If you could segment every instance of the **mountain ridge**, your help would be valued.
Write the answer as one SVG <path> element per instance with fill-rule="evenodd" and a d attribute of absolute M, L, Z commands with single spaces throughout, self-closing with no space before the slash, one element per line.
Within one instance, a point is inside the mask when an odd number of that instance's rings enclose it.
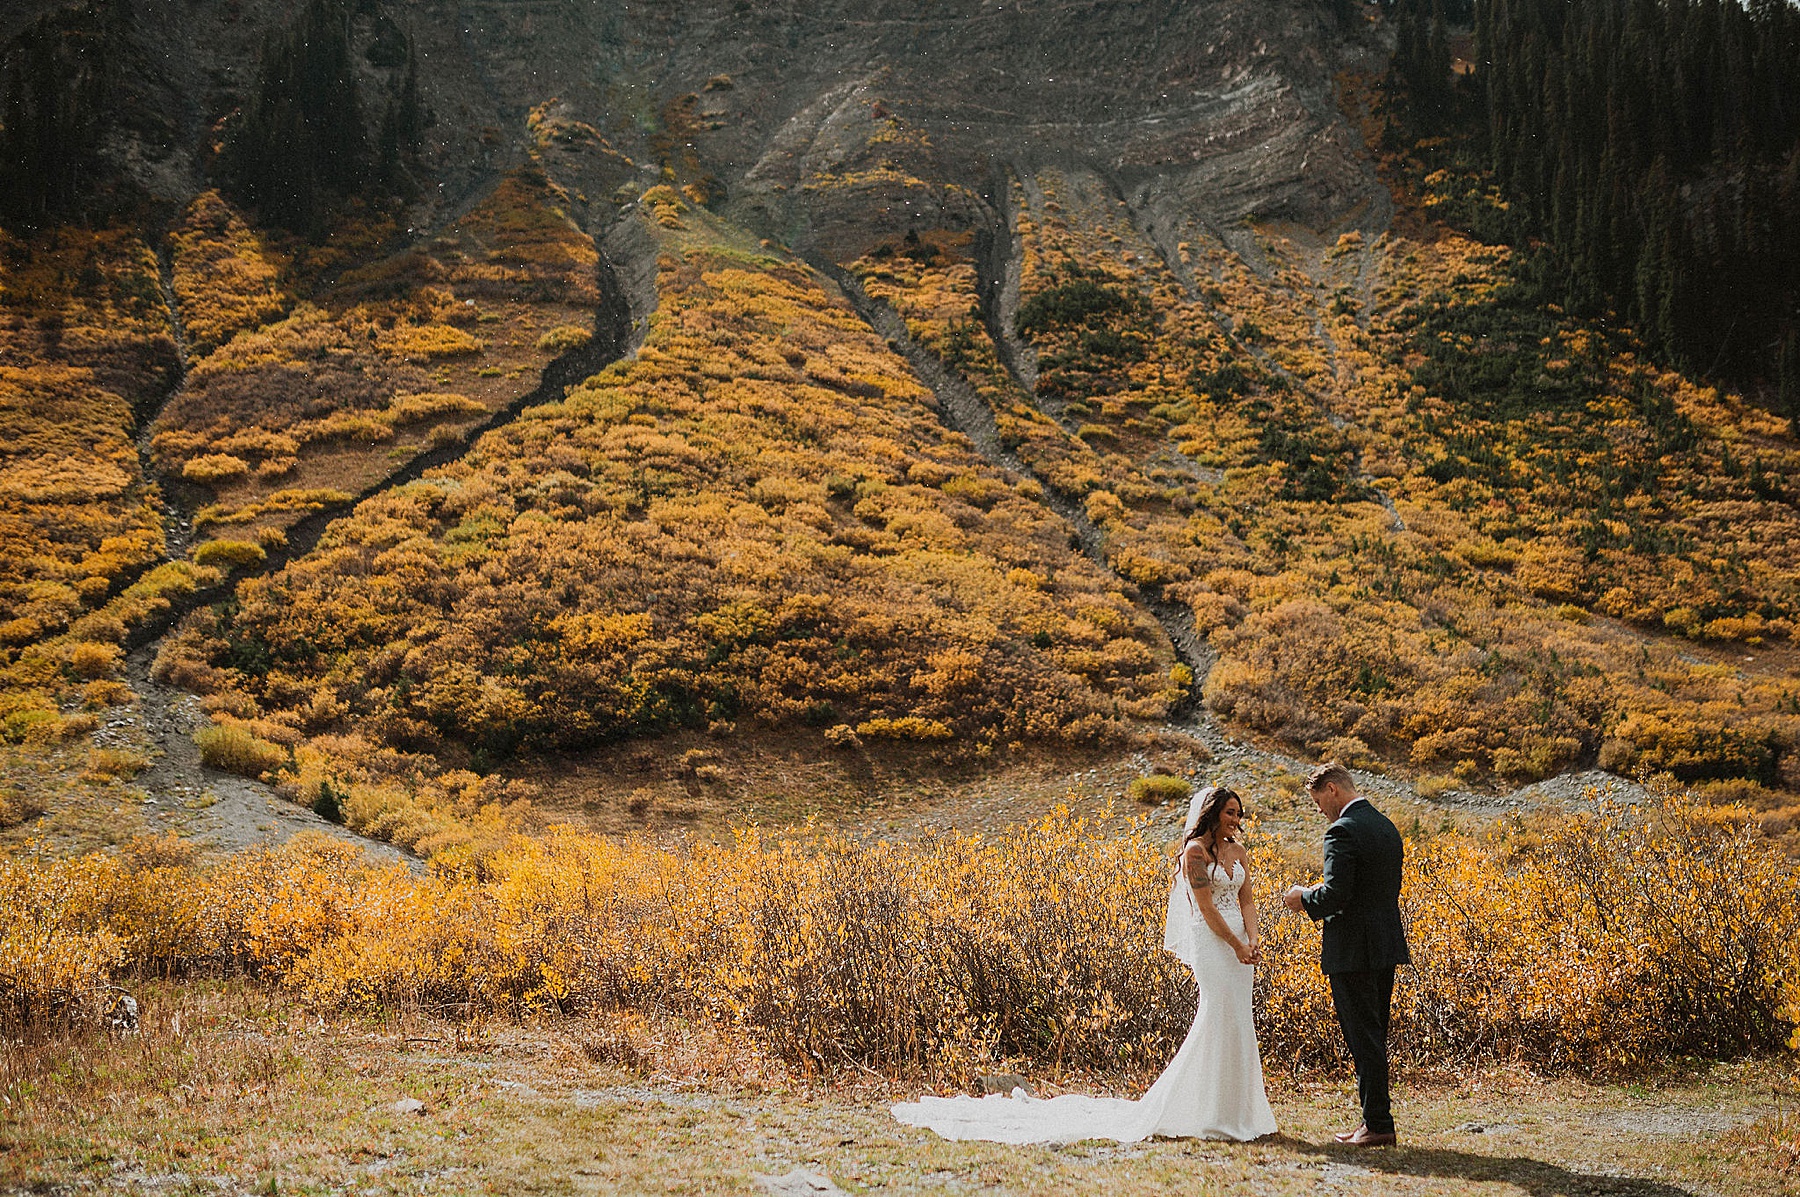
<path fill-rule="evenodd" d="M 1345 69 L 1379 53 L 1380 29 L 1341 37 L 1308 8 L 1185 7 L 1176 31 L 1222 22 L 1214 40 L 1148 39 L 1158 76 L 1190 86 L 1181 117 L 1139 84 L 1132 112 L 1082 86 L 1148 25 L 1108 5 L 1048 5 L 966 24 L 884 25 L 852 44 L 841 18 L 756 17 L 756 39 L 725 44 L 679 30 L 736 29 L 722 8 L 420 5 L 355 9 L 351 43 L 363 54 L 382 19 L 407 28 L 417 57 L 463 56 L 419 85 L 442 128 L 409 167 L 425 182 L 462 137 L 487 146 L 408 206 L 353 200 L 314 239 L 285 232 L 213 189 L 185 204 L 162 265 L 138 232 L 129 266 L 84 267 L 26 235 L 1 283 L 23 352 L 91 370 L 87 339 L 60 333 L 91 290 L 169 297 L 191 333 L 189 372 L 145 442 L 195 531 L 134 549 L 132 584 L 98 549 L 12 580 L 8 704 L 20 744 L 81 742 L 85 706 L 120 701 L 117 650 L 185 611 L 156 674 L 194 689 L 241 750 L 234 764 L 404 844 L 468 852 L 474 810 L 517 803 L 544 753 L 625 754 L 628 740 L 715 732 L 721 752 L 771 730 L 846 762 L 891 740 L 931 769 L 1047 744 L 1185 743 L 1188 768 L 1232 747 L 1214 719 L 1274 750 L 1257 768 L 1324 755 L 1413 775 L 1425 791 L 1510 787 L 1574 771 L 1665 772 L 1789 828 L 1800 778 L 1800 700 L 1783 671 L 1797 605 L 1792 506 L 1776 482 L 1799 465 L 1790 434 L 1749 404 L 1647 363 L 1629 333 L 1531 305 L 1513 251 L 1463 238 L 1377 168 Z M 968 82 L 1040 70 L 1005 137 L 961 120 Z M 937 61 L 947 41 L 984 46 L 1041 17 L 1044 32 L 973 66 Z M 698 793 L 728 774 L 699 746 L 666 763 L 667 780 Z M 784 566 L 713 593 L 727 555 Z M 937 58 L 916 76 L 883 57 L 892 44 Z M 607 54 L 585 82 L 569 72 L 598 36 Z M 867 584 L 859 612 L 807 606 Z M 588 364 L 640 343 L 651 347 L 588 379 Z"/>

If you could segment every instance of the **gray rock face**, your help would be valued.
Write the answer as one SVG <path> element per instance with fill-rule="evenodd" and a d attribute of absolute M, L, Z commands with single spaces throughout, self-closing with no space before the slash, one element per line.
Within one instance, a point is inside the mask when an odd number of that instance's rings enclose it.
<path fill-rule="evenodd" d="M 423 229 L 445 219 L 502 171 L 533 156 L 569 185 L 572 206 L 599 225 L 608 223 L 618 181 L 653 182 L 669 157 L 723 185 L 728 212 L 769 236 L 840 257 L 905 227 L 992 225 L 992 194 L 1001 166 L 1023 175 L 1043 166 L 1090 169 L 1121 191 L 1153 193 L 1227 223 L 1251 214 L 1330 224 L 1372 195 L 1373 177 L 1333 95 L 1333 73 L 1382 53 L 1370 32 L 1339 30 L 1311 0 L 989 0 L 788 0 L 750 5 L 728 0 L 597 0 L 523 4 L 508 0 L 383 0 L 415 37 L 423 101 L 430 114 L 421 168 L 429 175 L 412 218 Z M 119 71 L 132 109 L 159 119 L 123 121 L 106 141 L 113 166 L 153 197 L 177 203 L 207 183 L 202 168 L 213 125 L 242 102 L 255 77 L 259 43 L 292 9 L 283 0 L 247 0 L 232 6 L 135 0 L 131 49 Z M 0 24 L 0 43 L 10 39 L 58 0 L 22 0 Z M 367 107 L 376 111 L 387 75 L 361 58 Z M 539 105 L 568 136 L 540 142 L 526 118 Z M 358 5 L 356 51 L 372 43 L 378 12 Z"/>
<path fill-rule="evenodd" d="M 1367 57 L 1374 48 L 1327 25 L 1320 7 L 1297 0 L 1115 3 L 906 3 L 894 0 L 770 5 L 711 3 L 598 4 L 557 17 L 494 4 L 479 8 L 483 32 L 470 46 L 539 44 L 542 54 L 486 56 L 484 77 L 523 96 L 553 75 L 567 104 L 604 128 L 625 96 L 643 104 L 690 92 L 698 99 L 691 144 L 728 186 L 734 213 L 784 239 L 838 250 L 851 229 L 976 223 L 1000 163 L 1027 173 L 1035 166 L 1088 167 L 1128 188 L 1156 181 L 1226 222 L 1256 213 L 1329 223 L 1367 196 L 1371 183 L 1359 140 L 1335 107 L 1332 72 Z M 584 54 L 585 79 L 570 60 Z"/>

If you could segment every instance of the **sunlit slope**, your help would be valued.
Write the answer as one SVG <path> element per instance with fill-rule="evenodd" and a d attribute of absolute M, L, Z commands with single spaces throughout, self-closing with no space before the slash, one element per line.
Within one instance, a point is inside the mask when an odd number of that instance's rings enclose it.
<path fill-rule="evenodd" d="M 659 244 L 658 305 L 641 352 L 481 440 L 465 459 L 367 503 L 331 528 L 315 553 L 239 589 L 241 611 L 170 649 L 187 681 L 216 691 L 211 706 L 269 740 L 319 744 L 346 772 L 493 763 L 516 751 L 571 749 L 688 726 L 819 727 L 821 751 L 859 738 L 921 741 L 962 753 L 1025 740 L 1084 742 L 1120 738 L 1134 721 L 1162 716 L 1176 697 L 1167 640 L 1112 579 L 1069 548 L 1068 528 L 1043 505 L 1039 487 L 989 468 L 939 420 L 930 395 L 840 297 L 806 267 L 764 250 L 664 190 L 646 197 Z M 420 754 L 400 763 L 380 749 Z"/>
<path fill-rule="evenodd" d="M 1205 695 L 1214 712 L 1308 752 L 1523 782 L 1584 763 L 1668 771 L 1775 810 L 1800 786 L 1800 694 L 1788 645 L 1800 590 L 1793 494 L 1800 450 L 1782 420 L 1646 363 L 1628 333 L 1582 325 L 1522 299 L 1510 252 L 1446 234 L 1428 242 L 1276 225 L 1219 231 L 1178 211 L 1133 209 L 1095 175 L 1038 172 L 1010 189 L 1016 295 L 983 292 L 970 238 L 946 232 L 890 242 L 853 265 L 868 291 L 906 317 L 912 336 L 958 370 L 993 404 L 1001 434 L 1049 485 L 1081 499 L 1118 571 L 1186 608 L 1215 656 Z"/>
<path fill-rule="evenodd" d="M 55 804 L 50 795 L 67 785 L 89 794 L 142 767 L 143 758 L 89 740 L 101 720 L 131 697 L 121 677 L 126 636 L 217 575 L 185 564 L 161 564 L 166 547 L 158 487 L 143 472 L 132 434 L 138 413 L 155 407 L 178 376 L 177 355 L 160 293 L 156 258 L 142 238 L 121 230 L 64 229 L 28 237 L 0 236 L 0 717 L 0 832 Z M 124 835 L 136 824 L 136 810 L 121 810 L 111 823 Z"/>
<path fill-rule="evenodd" d="M 450 228 L 418 245 L 395 251 L 400 232 L 385 221 L 349 219 L 320 245 L 250 226 L 239 211 L 213 191 L 198 196 L 169 237 L 172 287 L 188 340 L 192 364 L 184 385 L 161 413 L 150 441 L 156 468 L 185 485 L 199 540 L 222 542 L 200 556 L 240 566 L 287 542 L 287 530 L 309 512 L 347 503 L 421 454 L 463 441 L 473 426 L 533 391 L 546 364 L 591 340 L 598 300 L 594 241 L 566 218 L 556 189 L 536 170 L 510 174 Z"/>

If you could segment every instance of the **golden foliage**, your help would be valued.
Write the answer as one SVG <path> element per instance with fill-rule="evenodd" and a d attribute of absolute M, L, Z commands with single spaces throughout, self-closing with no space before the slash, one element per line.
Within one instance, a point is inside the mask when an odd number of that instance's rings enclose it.
<path fill-rule="evenodd" d="M 253 648 L 269 670 L 230 681 L 273 717 L 317 731 L 352 798 L 345 810 L 388 809 L 396 777 L 415 789 L 403 809 L 444 809 L 430 779 L 438 769 L 524 749 L 556 749 L 752 716 L 768 724 L 853 725 L 864 736 L 942 743 L 965 753 L 1024 739 L 1090 740 L 1127 734 L 1128 720 L 1158 717 L 1170 699 L 1167 649 L 1155 626 L 1073 552 L 1052 516 L 942 429 L 902 363 L 808 272 L 770 257 L 746 259 L 713 243 L 663 258 L 660 305 L 641 353 L 484 438 L 458 463 L 363 504 L 311 555 L 241 589 L 242 612 L 187 648 L 196 677 Z M 357 711 L 356 727 L 315 713 Z"/>
<path fill-rule="evenodd" d="M 1040 172 L 1037 195 L 1011 192 L 1023 261 L 1018 328 L 1036 361 L 1037 391 L 1029 396 L 1007 373 L 983 319 L 966 237 L 932 231 L 885 245 L 852 266 L 872 296 L 895 307 L 914 338 L 960 372 L 992 406 L 1002 438 L 1052 487 L 1082 504 L 1118 574 L 1187 608 L 1219 659 L 1204 691 L 1213 710 L 1310 753 L 1396 758 L 1467 779 L 1534 780 L 1596 756 L 1608 768 L 1756 782 L 1775 804 L 1800 785 L 1800 698 L 1775 657 L 1754 672 L 1723 651 L 1786 642 L 1800 607 L 1800 530 L 1785 479 L 1800 476 L 1800 451 L 1773 419 L 1735 398 L 1649 368 L 1629 338 L 1521 305 L 1508 251 L 1444 235 L 1428 242 L 1347 235 L 1321 244 L 1273 230 L 1245 230 L 1242 254 L 1196 223 L 1176 245 L 1152 243 L 1117 199 L 1087 176 Z M 1701 660 L 1666 634 L 1722 647 Z"/>
<path fill-rule="evenodd" d="M 244 852 L 211 868 L 167 864 L 154 850 L 65 862 L 24 856 L 0 865 L 0 1014 L 15 1025 L 78 1002 L 119 971 L 191 969 L 233 960 L 273 976 L 313 1008 L 366 1010 L 415 1003 L 462 1013 L 655 1009 L 694 1012 L 743 1029 L 795 1066 L 812 1071 L 856 1065 L 956 1079 L 1006 1060 L 1112 1070 L 1148 1070 L 1168 1059 L 1193 1012 L 1193 983 L 1160 945 L 1171 861 L 1142 825 L 1095 825 L 1061 815 L 996 839 L 948 834 L 905 843 L 742 832 L 735 843 L 671 852 L 555 828 L 546 836 L 505 838 L 474 867 L 423 878 L 362 863 L 346 845 L 302 838 L 282 849 Z M 1732 815 L 1674 798 L 1641 811 L 1599 805 L 1543 835 L 1479 842 L 1452 835 L 1414 844 L 1403 902 L 1416 962 L 1397 990 L 1394 1041 L 1403 1061 L 1446 1066 L 1510 1059 L 1541 1068 L 1633 1072 L 1674 1054 L 1723 1058 L 1780 1048 L 1790 1035 L 1800 893 L 1786 857 Z M 1276 850 L 1252 852 L 1266 947 L 1255 993 L 1264 1057 L 1275 1068 L 1336 1064 L 1341 1049 L 1310 925 L 1277 909 L 1279 888 L 1297 877 Z"/>
<path fill-rule="evenodd" d="M 165 407 L 153 431 L 152 450 L 158 467 L 218 492 L 207 524 L 250 524 L 258 532 L 287 530 L 302 510 L 272 502 L 276 490 L 359 491 L 393 471 L 394 463 L 443 443 L 433 424 L 467 425 L 515 399 L 551 357 L 566 350 L 566 336 L 540 348 L 538 327 L 592 318 L 598 259 L 592 244 L 559 210 L 555 191 L 535 170 L 508 175 L 485 200 L 425 247 L 379 256 L 375 244 L 360 245 L 364 260 L 333 276 L 312 249 L 252 230 L 213 192 L 196 199 L 175 239 L 175 288 L 195 355 L 185 388 Z"/>
<path fill-rule="evenodd" d="M 192 554 L 195 565 L 217 567 L 229 571 L 260 563 L 266 559 L 265 550 L 258 543 L 230 540 L 213 540 L 202 545 Z"/>
<path fill-rule="evenodd" d="M 249 465 L 241 458 L 227 454 L 205 454 L 188 460 L 182 464 L 181 475 L 185 480 L 208 485 L 242 477 L 249 472 Z"/>
<path fill-rule="evenodd" d="M 579 326 L 566 324 L 556 326 L 539 338 L 536 346 L 540 351 L 556 354 L 561 354 L 586 345 L 592 340 L 591 330 Z"/>
<path fill-rule="evenodd" d="M 446 324 L 415 325 L 407 323 L 397 323 L 377 336 L 377 346 L 381 352 L 396 358 L 415 361 L 480 354 L 485 347 L 483 342 L 460 329 Z"/>
<path fill-rule="evenodd" d="M 249 227 L 238 212 L 216 191 L 208 190 L 192 201 L 179 226 L 169 234 L 172 285 L 182 316 L 190 353 L 202 358 L 239 332 L 256 328 L 280 317 L 293 301 L 282 278 L 290 260 Z"/>
<path fill-rule="evenodd" d="M 170 576 L 150 567 L 165 551 L 157 489 L 143 477 L 134 441 L 135 409 L 157 402 L 179 366 L 161 298 L 154 255 L 138 236 L 119 229 L 59 229 L 18 240 L 0 232 L 0 413 L 0 741 L 30 746 L 30 758 L 58 755 L 60 744 L 95 731 L 95 718 L 75 707 L 105 705 L 123 656 L 120 647 L 130 629 L 165 605 Z M 43 807 L 42 794 L 8 800 L 0 821 L 16 824 Z"/>
<path fill-rule="evenodd" d="M 1149 805 L 1186 802 L 1192 796 L 1192 784 L 1183 778 L 1165 774 L 1154 774 L 1149 776 L 1133 779 L 1128 788 L 1129 796 L 1135 801 Z"/>
<path fill-rule="evenodd" d="M 256 778 L 280 767 L 288 762 L 288 753 L 281 746 L 258 737 L 246 727 L 233 723 L 222 723 L 199 729 L 194 734 L 194 739 L 200 750 L 202 762 L 207 766 Z"/>

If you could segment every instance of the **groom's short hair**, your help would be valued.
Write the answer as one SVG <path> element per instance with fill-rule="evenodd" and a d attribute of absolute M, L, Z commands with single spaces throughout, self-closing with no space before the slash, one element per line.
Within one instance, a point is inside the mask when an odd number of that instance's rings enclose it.
<path fill-rule="evenodd" d="M 1317 766 L 1309 775 L 1306 781 L 1306 790 L 1310 793 L 1317 792 L 1328 785 L 1334 784 L 1346 791 L 1354 793 L 1355 787 L 1353 779 L 1348 769 L 1337 761 L 1331 761 Z"/>

